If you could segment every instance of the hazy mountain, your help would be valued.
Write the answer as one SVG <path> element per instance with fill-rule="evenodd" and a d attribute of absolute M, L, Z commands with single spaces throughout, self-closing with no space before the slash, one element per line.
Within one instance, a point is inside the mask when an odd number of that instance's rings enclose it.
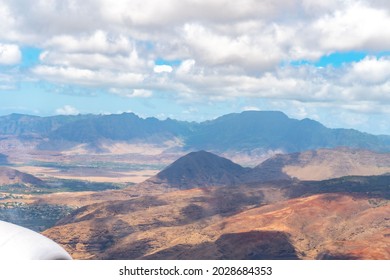
<path fill-rule="evenodd" d="M 209 150 L 221 152 L 228 151 L 251 151 L 256 149 L 269 150 L 281 150 L 285 152 L 294 152 L 322 148 L 331 148 L 341 146 L 370 149 L 376 151 L 390 151 L 390 136 L 376 136 L 350 129 L 330 129 L 315 121 L 308 119 L 298 120 L 290 118 L 281 112 L 263 111 L 247 111 L 240 113 L 229 114 L 210 121 L 199 123 L 178 121 L 170 119 L 160 120 L 153 118 L 143 119 L 132 113 L 125 113 L 118 115 L 90 115 L 39 117 L 16 114 L 0 117 L 0 135 L 10 135 L 28 138 L 34 136 L 48 139 L 42 140 L 40 147 L 44 149 L 57 149 L 82 143 L 97 145 L 103 140 L 138 142 L 159 144 L 164 141 L 174 139 L 179 139 L 183 142 L 185 150 Z"/>
<path fill-rule="evenodd" d="M 34 135 L 44 137 L 53 131 L 66 124 L 74 121 L 92 117 L 92 115 L 65 116 L 41 117 L 28 115 L 18 114 L 13 114 L 9 115 L 0 117 L 0 135 L 27 136 Z"/>
<path fill-rule="evenodd" d="M 240 182 L 240 177 L 250 169 L 244 168 L 227 159 L 205 151 L 201 151 L 197 152 L 192 152 L 180 158 L 153 177 L 146 181 L 158 184 L 164 184 L 170 187 L 174 187 L 182 189 L 211 186 L 230 185 L 234 185 Z"/>
<path fill-rule="evenodd" d="M 229 114 L 211 121 L 203 122 L 200 126 L 186 142 L 189 148 L 198 148 L 221 151 L 228 150 L 250 150 L 256 147 L 261 147 L 266 150 L 270 149 L 272 150 L 281 149 L 286 152 L 292 152 L 308 150 L 320 148 L 344 146 L 359 148 L 365 148 L 379 151 L 381 150 L 390 151 L 390 138 L 384 137 L 376 136 L 350 129 L 329 129 L 316 121 L 308 119 L 298 120 L 289 118 L 283 112 L 261 111 L 247 111 L 240 113 Z"/>
<path fill-rule="evenodd" d="M 190 123 L 177 121 L 170 119 L 162 121 L 155 118 L 149 118 L 143 119 L 132 113 L 124 113 L 119 115 L 112 115 L 92 116 L 88 118 L 66 124 L 52 132 L 49 136 L 51 140 L 64 140 L 85 143 L 94 142 L 100 139 L 120 140 L 124 141 L 139 140 L 146 140 L 157 143 L 162 141 L 171 139 L 175 137 L 184 137 L 190 133 L 192 126 Z"/>
<path fill-rule="evenodd" d="M 358 175 L 363 176 L 384 174 L 390 171 L 390 153 L 376 153 L 371 151 L 346 148 L 338 148 L 336 149 L 322 149 L 289 154 L 279 154 L 265 161 L 254 168 L 242 178 L 244 182 L 270 181 L 287 179 L 292 178 L 296 178 L 300 180 L 321 180 L 345 176 Z"/>
<path fill-rule="evenodd" d="M 0 190 L 2 185 L 25 184 L 26 185 L 45 185 L 43 181 L 36 177 L 32 175 L 18 171 L 14 169 L 7 167 L 1 167 L 0 165 Z"/>

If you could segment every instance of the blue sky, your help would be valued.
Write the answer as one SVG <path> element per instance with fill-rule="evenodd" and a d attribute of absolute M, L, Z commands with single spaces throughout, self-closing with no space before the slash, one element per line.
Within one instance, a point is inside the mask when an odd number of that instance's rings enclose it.
<path fill-rule="evenodd" d="M 390 134 L 390 32 L 382 27 L 390 25 L 390 6 L 383 1 L 346 1 L 342 0 L 322 1 L 307 0 L 299 2 L 242 0 L 239 5 L 232 1 L 211 0 L 207 1 L 172 0 L 162 1 L 139 0 L 114 2 L 106 0 L 75 2 L 68 0 L 40 1 L 33 7 L 26 1 L 0 0 L 0 114 L 21 113 L 45 116 L 59 114 L 102 114 L 132 112 L 144 117 L 153 116 L 163 119 L 169 117 L 184 120 L 201 121 L 214 118 L 224 114 L 246 110 L 281 110 L 294 119 L 312 118 L 328 126 L 353 128 L 376 134 Z"/>

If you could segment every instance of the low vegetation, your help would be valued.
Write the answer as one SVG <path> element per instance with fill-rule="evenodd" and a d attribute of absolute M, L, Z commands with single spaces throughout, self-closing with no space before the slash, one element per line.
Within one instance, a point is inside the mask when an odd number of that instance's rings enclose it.
<path fill-rule="evenodd" d="M 96 191 L 111 190 L 120 189 L 130 184 L 113 183 L 105 182 L 93 182 L 81 180 L 59 179 L 48 179 L 43 186 L 30 185 L 21 183 L 4 185 L 0 185 L 0 191 L 5 193 L 18 194 L 44 194 L 62 192 L 69 192 L 92 191 Z"/>
<path fill-rule="evenodd" d="M 22 226 L 26 227 L 39 232 L 51 227 L 55 225 L 57 221 L 63 218 L 72 212 L 74 208 L 62 205 L 58 205 L 40 204 L 30 205 L 19 202 L 7 202 L 3 203 L 0 203 L 0 220 L 10 222 Z"/>

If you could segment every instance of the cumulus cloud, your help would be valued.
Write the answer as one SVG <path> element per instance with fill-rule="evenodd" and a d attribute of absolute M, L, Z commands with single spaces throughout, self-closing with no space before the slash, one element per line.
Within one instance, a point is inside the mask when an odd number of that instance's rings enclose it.
<path fill-rule="evenodd" d="M 109 91 L 109 92 L 122 97 L 129 98 L 148 98 L 152 96 L 153 95 L 152 91 L 143 89 L 137 89 L 131 90 L 114 88 L 110 88 Z"/>
<path fill-rule="evenodd" d="M 137 85 L 141 83 L 144 79 L 144 75 L 137 73 L 115 72 L 104 70 L 93 70 L 73 67 L 53 66 L 40 65 L 40 66 L 35 67 L 32 71 L 36 76 L 49 81 L 54 82 L 75 84 L 80 85 L 94 87 L 117 86 L 127 87 Z"/>
<path fill-rule="evenodd" d="M 362 49 L 381 50 L 390 48 L 390 41 L 384 40 L 384 38 L 390 38 L 390 30 L 382 27 L 390 25 L 390 17 L 388 11 L 367 6 L 362 2 L 358 1 L 354 2 L 344 10 L 337 10 L 330 14 L 325 14 L 313 23 L 311 32 L 319 37 L 319 45 L 322 49 L 331 51 L 338 50 Z"/>
<path fill-rule="evenodd" d="M 311 0 L 243 0 L 238 2 L 227 0 L 168 0 L 164 1 L 144 0 L 90 0 L 80 1 L 66 0 L 36 1 L 33 6 L 28 0 L 0 0 L 0 64 L 13 65 L 21 61 L 20 46 L 27 45 L 42 49 L 39 64 L 27 70 L 27 74 L 42 81 L 93 88 L 101 88 L 112 94 L 130 98 L 146 98 L 154 96 L 159 92 L 170 92 L 169 96 L 175 100 L 222 101 L 240 98 L 265 99 L 274 101 L 299 102 L 296 113 L 300 116 L 315 115 L 314 111 L 302 104 L 320 107 L 337 107 L 347 111 L 368 113 L 370 107 L 385 113 L 390 101 L 390 57 L 375 55 L 390 49 L 390 22 L 390 5 L 386 0 L 358 1 L 332 0 L 325 1 Z M 338 52 L 362 51 L 370 54 L 363 60 L 345 64 L 340 67 L 318 67 L 313 64 L 323 56 Z M 307 61 L 308 65 L 291 66 L 297 61 Z M 157 64 L 159 58 L 176 63 Z"/>
<path fill-rule="evenodd" d="M 58 51 L 64 52 L 79 53 L 102 53 L 115 54 L 120 53 L 125 54 L 133 50 L 134 47 L 132 42 L 127 38 L 123 35 L 109 35 L 106 31 L 98 30 L 89 35 L 82 35 L 77 37 L 69 35 L 58 35 L 51 38 L 46 42 L 45 41 L 44 46 L 50 49 L 54 49 Z"/>
<path fill-rule="evenodd" d="M 55 51 L 44 51 L 40 56 L 41 62 L 46 65 L 72 67 L 83 69 L 99 70 L 100 69 L 110 70 L 123 72 L 131 70 L 131 71 L 144 72 L 149 69 L 148 62 L 140 58 L 136 50 L 132 50 L 131 52 L 125 55 L 116 54 L 114 55 L 110 55 L 99 53 L 66 53 Z"/>
<path fill-rule="evenodd" d="M 269 69 L 276 65 L 283 56 L 280 49 L 275 43 L 275 30 L 264 31 L 265 33 L 269 32 L 272 34 L 265 34 L 265 36 L 251 36 L 244 33 L 238 36 L 230 36 L 227 34 L 219 34 L 199 24 L 186 24 L 183 29 L 184 36 L 184 40 L 188 47 L 196 58 L 205 65 L 212 66 L 227 66 L 232 65 L 247 70 L 256 70 L 260 71 L 265 69 Z"/>
<path fill-rule="evenodd" d="M 354 81 L 364 82 L 370 84 L 382 84 L 387 82 L 385 81 L 390 81 L 390 57 L 386 57 L 378 58 L 372 56 L 368 56 L 361 61 L 353 63 L 350 71 L 347 76 L 351 81 L 356 80 Z"/>
<path fill-rule="evenodd" d="M 260 108 L 256 106 L 245 106 L 241 109 L 244 111 L 260 111 Z"/>
<path fill-rule="evenodd" d="M 153 69 L 155 73 L 165 73 L 163 72 L 171 73 L 173 70 L 172 66 L 168 65 L 158 65 L 154 66 L 154 69 Z"/>
<path fill-rule="evenodd" d="M 79 114 L 79 111 L 75 108 L 69 105 L 64 105 L 63 107 L 56 109 L 56 114 L 61 115 L 75 115 Z"/>
<path fill-rule="evenodd" d="M 274 71 L 266 72 L 256 77 L 235 73 L 223 73 L 197 65 L 194 60 L 186 61 L 176 69 L 170 83 L 172 90 L 180 91 L 188 94 L 192 97 L 196 96 L 222 100 L 229 100 L 240 97 L 259 99 L 282 100 L 293 100 L 306 103 L 326 104 L 356 111 L 360 108 L 362 113 L 368 112 L 365 106 L 354 106 L 364 102 L 376 103 L 375 110 L 382 106 L 386 107 L 390 101 L 389 91 L 390 87 L 390 79 L 387 68 L 390 61 L 389 57 L 376 58 L 368 57 L 360 61 L 345 65 L 341 67 L 317 67 L 313 65 L 289 66 L 282 67 Z M 356 104 L 350 107 L 341 106 L 341 104 Z"/>
<path fill-rule="evenodd" d="M 13 44 L 1 44 L 0 42 L 0 64 L 7 65 L 12 65 L 20 63 L 22 56 L 21 52 L 18 46 Z"/>

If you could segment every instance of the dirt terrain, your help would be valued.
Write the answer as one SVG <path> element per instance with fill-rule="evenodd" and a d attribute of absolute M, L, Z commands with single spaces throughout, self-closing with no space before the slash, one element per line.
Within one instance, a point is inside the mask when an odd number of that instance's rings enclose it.
<path fill-rule="evenodd" d="M 131 200 L 100 203 L 81 208 L 71 216 L 62 220 L 58 225 L 44 232 L 44 234 L 60 243 L 76 258 L 87 259 L 249 259 L 317 259 L 331 258 L 340 259 L 390 259 L 389 239 L 390 231 L 390 205 L 388 200 L 340 194 L 324 194 L 282 201 L 266 205 L 267 198 L 264 192 L 259 189 L 238 189 L 227 191 L 220 188 L 196 189 L 180 191 L 158 196 L 147 196 Z M 76 236 L 71 232 L 78 232 Z"/>

